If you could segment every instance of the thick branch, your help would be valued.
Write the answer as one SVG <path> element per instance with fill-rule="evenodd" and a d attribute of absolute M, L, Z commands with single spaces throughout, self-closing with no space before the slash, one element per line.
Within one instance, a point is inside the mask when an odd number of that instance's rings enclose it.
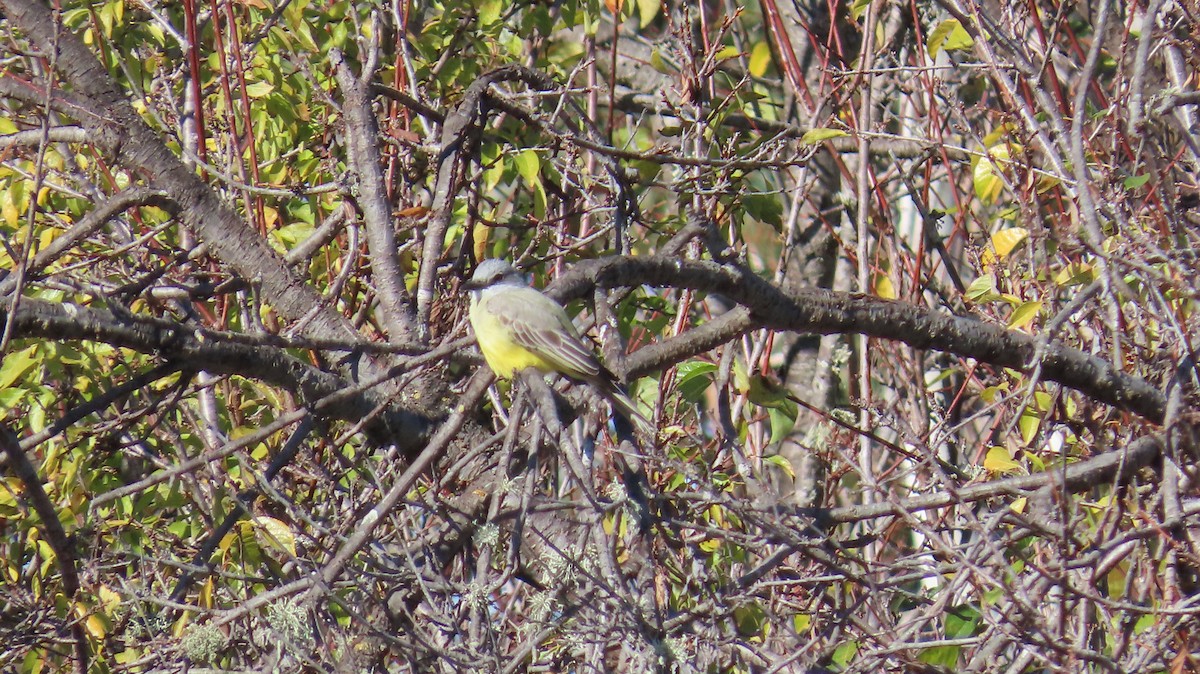
<path fill-rule="evenodd" d="M 1157 460 L 1161 455 L 1163 447 L 1161 437 L 1150 435 L 1137 440 L 1124 449 L 1110 451 L 1092 458 L 1068 465 L 1063 469 L 1053 469 L 1030 475 L 1018 476 L 969 485 L 960 489 L 889 502 L 835 508 L 823 514 L 821 519 L 830 523 L 853 522 L 896 514 L 903 515 L 956 504 L 967 503 L 1003 496 L 1018 496 L 1032 492 L 1046 493 L 1049 489 L 1073 492 L 1096 485 L 1124 482 L 1139 470 Z"/>
<path fill-rule="evenodd" d="M 437 269 L 445 244 L 445 235 L 451 223 L 454 201 L 457 192 L 462 162 L 472 158 L 474 139 L 479 130 L 484 95 L 493 83 L 518 79 L 525 70 L 517 66 L 507 66 L 485 74 L 468 87 L 459 105 L 446 118 L 442 128 L 437 176 L 434 188 L 432 213 L 425 235 L 416 296 L 417 304 L 417 322 L 420 330 L 427 330 L 432 306 Z"/>
<path fill-rule="evenodd" d="M 651 258 L 607 258 L 581 262 L 554 284 L 554 296 L 561 300 L 582 298 L 594 284 L 604 287 L 635 287 L 641 285 L 682 288 L 719 293 L 749 309 L 753 318 L 765 328 L 818 334 L 860 334 L 902 342 L 915 348 L 937 350 L 1028 373 L 1035 368 L 1039 342 L 1037 338 L 996 325 L 899 302 L 861 295 L 808 288 L 787 293 L 744 268 L 713 263 Z M 1166 399 L 1158 389 L 1141 378 L 1121 372 L 1103 360 L 1053 341 L 1046 343 L 1041 353 L 1041 370 L 1043 378 L 1077 390 L 1101 402 L 1135 413 L 1155 423 L 1162 423 Z M 655 365 L 630 358 L 630 369 L 643 372 Z"/>
<path fill-rule="evenodd" d="M 348 167 L 355 178 L 354 198 L 362 212 L 370 251 L 372 276 L 381 296 L 380 314 L 390 337 L 394 340 L 410 340 L 415 334 L 415 314 L 410 296 L 404 284 L 404 273 L 400 263 L 391 206 L 388 200 L 379 147 L 379 127 L 372 105 L 372 91 L 369 84 L 356 77 L 337 50 L 331 54 L 339 86 L 343 93 Z"/>
<path fill-rule="evenodd" d="M 331 397 L 320 413 L 353 422 L 360 422 L 382 407 L 384 411 L 367 424 L 366 429 L 396 444 L 405 455 L 414 456 L 423 444 L 419 441 L 430 420 L 407 411 L 387 406 L 387 399 L 377 392 L 343 393 L 350 384 L 339 376 L 318 369 L 274 347 L 233 343 L 221 340 L 209 331 L 159 320 L 120 318 L 108 312 L 79 306 L 48 303 L 26 298 L 21 303 L 14 321 L 14 337 L 97 341 L 161 357 L 178 364 L 180 368 L 202 370 L 216 374 L 232 374 L 260 380 L 300 394 L 309 403 Z M 7 312 L 0 309 L 0 323 L 7 318 Z"/>

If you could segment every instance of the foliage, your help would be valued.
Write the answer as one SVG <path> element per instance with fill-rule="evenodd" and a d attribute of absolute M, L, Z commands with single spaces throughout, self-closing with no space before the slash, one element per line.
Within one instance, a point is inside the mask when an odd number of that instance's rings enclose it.
<path fill-rule="evenodd" d="M 1196 671 L 1195 392 L 1197 199 L 1194 70 L 1200 13 L 1191 3 L 1076 7 L 1031 2 L 998 14 L 970 0 L 936 3 L 699 3 L 647 0 L 138 3 L 64 0 L 52 16 L 43 0 L 0 0 L 5 46 L 0 82 L 0 447 L 1 670 L 10 671 L 323 670 L 402 671 Z M 633 442 L 587 387 L 555 380 L 558 408 L 533 381 L 494 389 L 469 343 L 461 281 L 480 258 L 510 258 L 567 305 L 658 430 Z"/>

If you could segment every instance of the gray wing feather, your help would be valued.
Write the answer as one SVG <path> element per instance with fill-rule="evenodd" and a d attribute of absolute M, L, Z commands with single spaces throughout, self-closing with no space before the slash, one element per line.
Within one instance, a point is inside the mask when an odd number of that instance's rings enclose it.
<path fill-rule="evenodd" d="M 600 372 L 599 364 L 592 350 L 583 344 L 577 331 L 562 307 L 536 290 L 507 288 L 489 298 L 488 308 L 510 331 L 513 341 L 544 358 L 565 374 L 583 379 L 596 378 Z"/>

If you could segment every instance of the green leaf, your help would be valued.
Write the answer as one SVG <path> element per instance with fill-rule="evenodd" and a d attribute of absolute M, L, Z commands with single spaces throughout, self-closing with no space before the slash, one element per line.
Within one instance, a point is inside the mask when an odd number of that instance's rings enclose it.
<path fill-rule="evenodd" d="M 503 12 L 505 3 L 500 0 L 485 0 L 477 5 L 478 9 L 478 19 L 480 27 L 487 27 L 499 21 Z"/>
<path fill-rule="evenodd" d="M 39 361 L 36 355 L 37 345 L 33 345 L 3 357 L 3 362 L 0 366 L 0 390 L 6 389 L 23 376 Z"/>
<path fill-rule="evenodd" d="M 806 132 L 800 139 L 801 144 L 810 145 L 817 144 L 833 138 L 848 136 L 849 135 L 846 131 L 830 128 L 813 128 Z"/>
<path fill-rule="evenodd" d="M 778 228 L 782 227 L 784 207 L 778 196 L 771 194 L 748 194 L 743 199 L 743 206 L 747 214 L 760 221 Z"/>
<path fill-rule="evenodd" d="M 967 299 L 972 302 L 987 302 L 994 301 L 1000 298 L 1000 294 L 996 286 L 995 278 L 990 274 L 976 278 L 968 287 L 965 294 Z"/>
<path fill-rule="evenodd" d="M 265 97 L 272 92 L 275 88 L 271 83 L 263 81 L 259 81 L 247 85 L 246 90 L 247 96 L 252 99 L 257 99 Z"/>
<path fill-rule="evenodd" d="M 669 64 L 663 57 L 661 53 L 657 48 L 651 51 L 650 60 L 650 64 L 653 69 L 662 74 L 671 75 L 675 74 L 676 68 Z"/>
<path fill-rule="evenodd" d="M 1151 176 L 1150 174 L 1140 174 L 1142 175 L 1132 176 L 1127 178 L 1122 182 L 1126 188 L 1131 190 L 1139 188 L 1145 185 L 1150 180 Z"/>
<path fill-rule="evenodd" d="M 1030 301 L 1022 304 L 1013 312 L 1008 321 L 1008 327 L 1015 330 L 1025 327 L 1031 323 L 1037 316 L 1042 305 L 1042 301 Z"/>
<path fill-rule="evenodd" d="M 790 461 L 781 455 L 776 454 L 765 457 L 763 461 L 778 468 L 791 478 L 794 479 L 796 476 L 794 469 Z"/>
<path fill-rule="evenodd" d="M 975 635 L 980 614 L 978 610 L 969 605 L 962 605 L 952 609 L 945 614 L 945 627 L 944 634 L 947 639 L 954 639 L 967 638 Z"/>
<path fill-rule="evenodd" d="M 518 172 L 526 183 L 531 186 L 540 185 L 540 159 L 536 151 L 527 149 L 517 154 L 514 159 Z"/>
<path fill-rule="evenodd" d="M 713 381 L 711 376 L 717 369 L 716 364 L 700 361 L 688 361 L 679 365 L 677 369 L 678 377 L 677 389 L 685 401 L 693 404 L 699 401 Z"/>
<path fill-rule="evenodd" d="M 938 52 L 944 49 L 945 51 L 967 49 L 973 46 L 974 41 L 958 19 L 945 19 L 928 35 L 927 46 L 930 58 L 935 58 Z"/>
<path fill-rule="evenodd" d="M 918 658 L 920 662 L 952 670 L 957 666 L 962 647 L 955 645 L 946 645 L 923 649 Z"/>
<path fill-rule="evenodd" d="M 857 653 L 859 646 L 858 641 L 845 641 L 836 648 L 831 657 L 831 660 L 840 667 L 845 667 L 854 657 Z"/>
<path fill-rule="evenodd" d="M 852 20 L 857 22 L 863 15 L 870 4 L 870 0 L 854 0 L 849 9 L 849 13 Z"/>
<path fill-rule="evenodd" d="M 790 409 L 784 406 L 779 407 L 769 407 L 768 411 L 771 427 L 771 444 L 776 444 L 783 441 L 794 430 L 798 414 L 798 410 L 794 407 Z"/>
<path fill-rule="evenodd" d="M 1036 437 L 1041 423 L 1041 415 L 1035 410 L 1031 408 L 1026 408 L 1022 413 L 1018 421 L 1018 427 L 1023 441 L 1025 445 L 1029 445 Z"/>

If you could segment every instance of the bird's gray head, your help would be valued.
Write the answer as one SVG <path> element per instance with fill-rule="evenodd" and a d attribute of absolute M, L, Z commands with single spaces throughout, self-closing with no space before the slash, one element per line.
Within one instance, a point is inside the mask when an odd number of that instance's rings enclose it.
<path fill-rule="evenodd" d="M 469 289 L 476 290 L 500 284 L 527 285 L 526 281 L 522 274 L 518 271 L 507 261 L 499 259 L 489 259 L 482 262 L 478 265 L 470 279 L 466 282 L 465 287 Z"/>

